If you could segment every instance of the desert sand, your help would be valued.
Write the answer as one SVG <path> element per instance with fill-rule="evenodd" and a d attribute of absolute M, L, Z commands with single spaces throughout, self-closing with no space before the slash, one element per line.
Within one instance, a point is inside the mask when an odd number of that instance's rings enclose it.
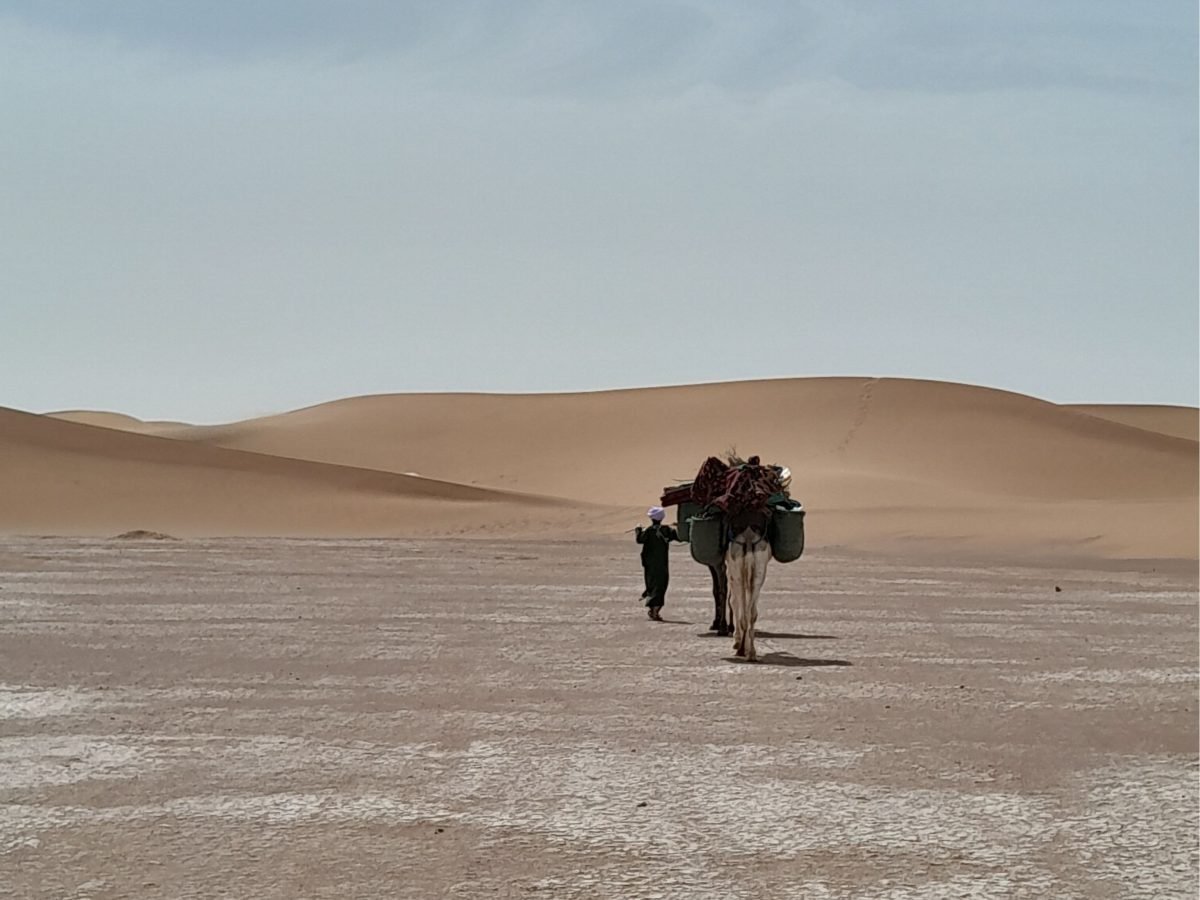
<path fill-rule="evenodd" d="M 706 635 L 711 606 L 705 570 L 678 558 L 663 625 L 642 616 L 634 548 L 602 539 L 567 543 L 439 540 L 193 539 L 183 541 L 3 538 L 0 551 L 0 895 L 24 898 L 259 898 L 525 898 L 529 900 L 961 900 L 1191 900 L 1197 892 L 1196 575 L 995 565 L 919 564 L 828 551 L 770 570 L 759 623 L 762 664 L 731 661 L 729 642 Z"/>
<path fill-rule="evenodd" d="M 1195 897 L 1197 886 L 1197 446 L 1194 408 L 1060 405 L 970 385 L 840 377 L 562 395 L 404 395 L 361 397 L 219 427 L 140 421 L 118 413 L 0 414 L 0 896 L 40 898 L 411 898 L 955 900 L 960 897 L 1137 900 Z M 791 466 L 794 492 L 808 506 L 808 550 L 798 563 L 771 566 L 759 608 L 759 665 L 732 660 L 730 642 L 706 631 L 712 612 L 708 573 L 676 548 L 664 624 L 646 621 L 631 527 L 666 484 L 690 477 L 705 456 L 731 447 Z"/>
<path fill-rule="evenodd" d="M 794 473 L 793 493 L 809 507 L 810 547 L 1031 558 L 1195 559 L 1197 555 L 1197 411 L 1193 408 L 1113 405 L 1067 406 L 988 388 L 905 379 L 814 378 L 558 395 L 432 394 L 359 397 L 218 427 L 141 421 L 117 413 L 73 412 L 39 416 L 0 411 L 0 486 L 8 501 L 0 511 L 0 532 L 106 535 L 139 528 L 183 535 L 468 536 L 492 535 L 580 537 L 619 533 L 672 481 L 690 478 L 705 456 L 731 448 L 790 466 Z"/>
<path fill-rule="evenodd" d="M 584 504 L 379 471 L 243 452 L 0 409 L 0 477 L 4 482 L 3 530 L 33 534 L 110 535 L 140 528 L 180 535 L 219 534 L 389 534 L 425 528 L 432 534 L 503 527 L 518 533 L 537 534 L 581 520 L 588 523 L 612 517 L 612 510 L 591 510 Z"/>
<path fill-rule="evenodd" d="M 1099 404 L 1095 405 L 1074 405 L 1066 407 L 1091 415 L 1144 429 L 1196 441 L 1200 420 L 1200 411 L 1192 407 L 1152 405 Z"/>

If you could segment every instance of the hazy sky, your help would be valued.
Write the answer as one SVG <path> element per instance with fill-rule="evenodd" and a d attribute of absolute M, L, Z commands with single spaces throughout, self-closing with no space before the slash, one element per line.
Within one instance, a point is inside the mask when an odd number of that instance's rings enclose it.
<path fill-rule="evenodd" d="M 362 393 L 439 390 L 527 391 L 591 389 L 774 376 L 893 375 L 982 383 L 1056 400 L 1198 404 L 1197 17 L 1194 0 L 925 0 L 570 2 L 340 0 L 0 0 L 0 404 L 39 411 L 83 407 L 203 422 L 245 417 Z"/>

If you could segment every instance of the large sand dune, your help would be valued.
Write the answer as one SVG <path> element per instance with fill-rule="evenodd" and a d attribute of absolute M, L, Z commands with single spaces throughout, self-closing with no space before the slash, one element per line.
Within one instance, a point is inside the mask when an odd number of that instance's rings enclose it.
<path fill-rule="evenodd" d="M 145 436 L 155 434 L 194 449 L 242 451 L 376 472 L 418 473 L 425 478 L 632 510 L 653 501 L 663 484 L 690 477 L 705 456 L 731 447 L 791 466 L 795 493 L 809 506 L 813 545 L 945 548 L 968 553 L 1002 551 L 1120 557 L 1195 557 L 1197 537 L 1197 440 L 1184 436 L 1196 410 L 1158 407 L 1062 406 L 1007 392 L 955 384 L 897 379 L 818 378 L 559 395 L 426 394 L 359 397 L 225 426 L 142 423 L 107 413 L 89 421 L 136 432 L 168 455 L 173 444 Z M 368 531 L 369 515 L 359 522 L 350 511 L 326 526 L 333 533 Z M 583 517 L 576 527 L 595 531 L 598 519 Z"/>
<path fill-rule="evenodd" d="M 137 433 L 155 435 L 170 433 L 181 428 L 185 429 L 189 427 L 187 423 L 171 421 L 144 421 L 132 416 L 114 412 L 104 411 L 70 410 L 51 413 L 46 415 L 60 420 Z"/>
<path fill-rule="evenodd" d="M 1197 408 L 1161 405 L 1094 404 L 1090 405 L 1072 405 L 1067 408 L 1135 427 L 1196 441 L 1200 427 L 1200 412 Z"/>
<path fill-rule="evenodd" d="M 604 519 L 603 514 L 570 502 L 454 484 L 400 474 L 262 455 L 108 429 L 0 408 L 0 529 L 11 533 L 108 534 L 143 528 L 179 534 L 277 534 L 281 535 L 446 533 L 516 529 L 548 531 L 552 524 L 566 525 L 581 517 Z"/>

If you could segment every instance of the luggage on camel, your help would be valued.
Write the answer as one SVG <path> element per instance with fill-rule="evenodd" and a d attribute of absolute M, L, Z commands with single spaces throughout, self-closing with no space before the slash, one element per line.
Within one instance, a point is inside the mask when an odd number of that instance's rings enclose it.
<path fill-rule="evenodd" d="M 693 481 L 664 488 L 661 506 L 678 506 L 677 525 L 680 539 L 691 544 L 693 559 L 706 566 L 722 566 L 727 539 L 726 529 L 748 520 L 764 522 L 775 562 L 786 563 L 799 559 L 803 553 L 805 541 L 805 512 L 801 504 L 790 497 L 791 472 L 785 467 L 762 464 L 756 455 L 745 461 L 731 455 L 726 461 L 712 456 L 703 463 Z"/>
<path fill-rule="evenodd" d="M 722 517 L 702 515 L 689 518 L 690 544 L 692 558 L 700 564 L 717 568 L 723 564 L 724 554 L 724 544 L 723 537 L 724 521 Z"/>
<path fill-rule="evenodd" d="M 703 516 L 703 509 L 697 504 L 689 500 L 680 502 L 678 506 L 676 529 L 682 542 L 690 542 L 691 519 Z"/>
<path fill-rule="evenodd" d="M 799 559 L 803 553 L 805 542 L 804 520 L 805 510 L 797 503 L 795 507 L 779 505 L 772 507 L 772 516 L 769 536 L 773 559 L 780 563 L 788 563 Z"/>

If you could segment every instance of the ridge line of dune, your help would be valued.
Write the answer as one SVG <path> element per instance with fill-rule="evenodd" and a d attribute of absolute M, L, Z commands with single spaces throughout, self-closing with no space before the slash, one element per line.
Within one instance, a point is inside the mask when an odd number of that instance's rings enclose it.
<path fill-rule="evenodd" d="M 1195 557 L 1198 443 L 1184 437 L 1192 420 L 1186 410 L 1081 409 L 999 389 L 928 380 L 839 376 L 777 379 L 555 394 L 381 394 L 347 398 L 231 425 L 146 428 L 115 418 L 74 424 L 43 415 L 33 431 L 13 418 L 0 420 L 0 487 L 11 501 L 6 526 L 102 528 L 112 533 L 138 527 L 236 532 L 354 534 L 447 528 L 456 533 L 491 531 L 498 535 L 619 533 L 676 478 L 687 479 L 705 456 L 732 448 L 786 465 L 793 471 L 793 494 L 812 511 L 812 542 L 898 546 L 919 537 L 950 547 L 1024 548 L 1025 552 L 1079 545 L 1088 555 Z M 111 510 L 160 516 L 148 519 L 112 518 Z M 871 386 L 869 415 L 862 415 L 867 385 Z M 20 433 L 30 447 L 9 440 Z"/>
<path fill-rule="evenodd" d="M 485 502 L 500 502 L 505 500 L 542 506 L 595 506 L 599 505 L 557 496 L 471 485 L 460 482 L 366 467 L 221 446 L 70 421 L 0 406 L 0 417 L 11 415 L 54 422 L 56 427 L 71 430 L 77 429 L 119 436 L 116 440 L 135 446 L 143 443 L 179 449 L 182 455 L 200 457 L 160 460 L 140 454 L 134 456 L 118 455 L 105 450 L 68 448 L 67 452 L 92 454 L 120 460 L 156 464 L 166 463 L 197 468 L 226 469 L 272 476 L 337 475 L 339 479 L 321 478 L 327 484 L 355 489 L 361 486 L 353 483 L 355 478 L 408 485 L 419 489 L 395 492 L 417 497 Z M 419 490 L 423 487 L 444 488 L 467 494 L 462 497 L 447 497 L 432 490 Z M 286 471 L 270 471 L 271 463 Z M 251 465 L 235 465 L 243 460 Z M 203 459 L 207 455 L 215 456 L 213 460 Z"/>

